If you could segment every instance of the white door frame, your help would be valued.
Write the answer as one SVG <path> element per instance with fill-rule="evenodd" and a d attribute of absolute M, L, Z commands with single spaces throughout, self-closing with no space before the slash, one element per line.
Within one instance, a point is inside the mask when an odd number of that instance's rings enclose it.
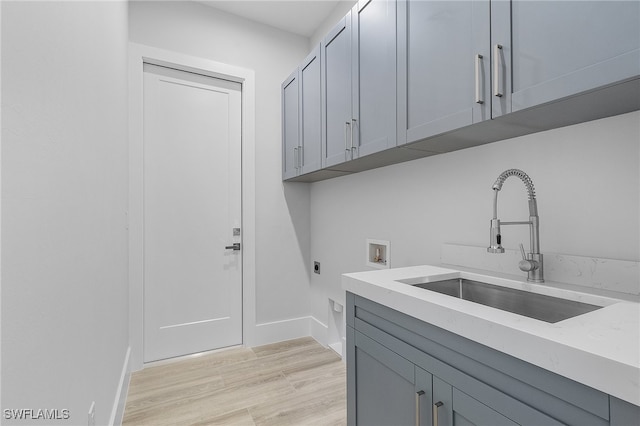
<path fill-rule="evenodd" d="M 242 83 L 242 242 L 243 336 L 243 345 L 252 346 L 256 322 L 255 313 L 255 76 L 254 71 L 205 59 L 129 42 L 129 255 L 129 331 L 131 352 L 130 366 L 132 372 L 143 368 L 143 296 L 144 274 L 143 261 L 144 257 L 143 222 L 143 63 L 148 63 Z"/>

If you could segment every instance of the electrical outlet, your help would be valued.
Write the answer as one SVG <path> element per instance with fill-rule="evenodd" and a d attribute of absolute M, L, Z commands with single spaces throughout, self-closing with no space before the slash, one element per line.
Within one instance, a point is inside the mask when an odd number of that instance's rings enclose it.
<path fill-rule="evenodd" d="M 316 261 L 314 261 L 314 273 L 319 274 L 320 274 L 320 262 Z"/>
<path fill-rule="evenodd" d="M 94 426 L 96 425 L 95 416 L 95 402 L 94 400 L 91 404 L 91 405 L 88 412 L 88 426 Z"/>

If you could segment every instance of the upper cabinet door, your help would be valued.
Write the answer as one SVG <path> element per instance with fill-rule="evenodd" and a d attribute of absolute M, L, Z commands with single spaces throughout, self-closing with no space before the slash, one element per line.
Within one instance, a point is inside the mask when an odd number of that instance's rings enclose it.
<path fill-rule="evenodd" d="M 300 67 L 299 72 L 300 138 L 300 144 L 299 148 L 300 152 L 301 166 L 300 172 L 303 174 L 315 171 L 321 168 L 321 81 L 320 46 L 317 46 L 305 60 Z"/>
<path fill-rule="evenodd" d="M 492 12 L 496 11 L 497 16 L 492 15 L 492 49 L 497 43 L 505 46 L 501 54 L 502 66 L 512 66 L 511 72 L 505 75 L 505 80 L 501 80 L 499 89 L 505 91 L 506 105 L 494 112 L 494 116 L 517 111 L 636 77 L 640 74 L 640 1 L 549 1 L 513 0 L 492 2 Z"/>
<path fill-rule="evenodd" d="M 294 177 L 298 174 L 299 162 L 298 148 L 299 144 L 299 100 L 298 85 L 299 81 L 297 68 L 282 84 L 281 90 L 282 102 L 282 135 L 283 139 L 282 148 L 282 158 L 283 180 Z"/>
<path fill-rule="evenodd" d="M 322 84 L 322 167 L 329 167 L 352 159 L 353 130 L 352 125 L 351 104 L 351 15 L 350 11 L 325 38 L 322 44 L 321 62 Z"/>
<path fill-rule="evenodd" d="M 457 129 L 490 118 L 490 9 L 488 0 L 468 1 L 438 1 L 398 0 L 398 66 L 398 144 L 408 143 Z"/>
<path fill-rule="evenodd" d="M 354 158 L 363 156 L 396 146 L 396 0 L 366 0 L 358 3 L 352 10 L 352 78 L 353 96 L 352 105 L 353 153 Z"/>

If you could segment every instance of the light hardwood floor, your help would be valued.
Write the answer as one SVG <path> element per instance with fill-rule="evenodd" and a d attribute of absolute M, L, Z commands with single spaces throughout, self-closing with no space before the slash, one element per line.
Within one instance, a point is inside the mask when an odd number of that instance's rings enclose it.
<path fill-rule="evenodd" d="M 147 368 L 132 375 L 125 410 L 123 425 L 209 425 L 215 424 L 240 425 L 346 425 L 346 396 L 345 367 L 339 356 L 309 337 L 253 348 L 235 348 L 198 357 Z"/>

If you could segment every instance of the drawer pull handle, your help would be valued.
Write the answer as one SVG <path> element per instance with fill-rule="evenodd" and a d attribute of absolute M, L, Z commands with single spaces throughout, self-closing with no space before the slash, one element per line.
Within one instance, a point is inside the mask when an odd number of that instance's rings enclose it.
<path fill-rule="evenodd" d="M 424 395 L 426 393 L 422 390 L 419 391 L 415 393 L 415 422 L 416 426 L 420 426 L 420 397 Z"/>
<path fill-rule="evenodd" d="M 440 407 L 444 405 L 443 402 L 439 401 L 433 405 L 433 426 L 438 426 L 438 411 Z"/>

